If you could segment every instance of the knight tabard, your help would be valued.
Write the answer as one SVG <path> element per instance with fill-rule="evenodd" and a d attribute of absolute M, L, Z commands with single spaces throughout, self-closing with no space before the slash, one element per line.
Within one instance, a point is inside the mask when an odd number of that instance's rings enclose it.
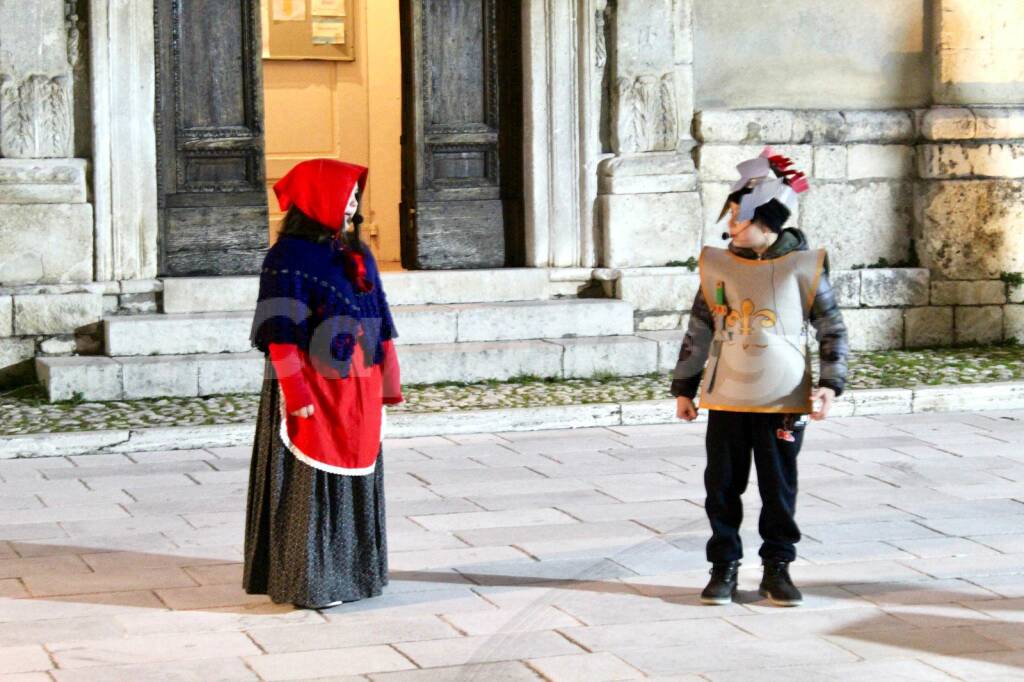
<path fill-rule="evenodd" d="M 699 265 L 702 290 L 713 315 L 714 333 L 709 362 L 703 377 L 699 404 L 701 408 L 745 412 L 808 413 L 812 411 L 810 396 L 812 382 L 805 325 L 824 265 L 825 250 L 795 251 L 776 259 L 758 260 L 742 258 L 725 249 L 706 247 L 702 252 Z"/>

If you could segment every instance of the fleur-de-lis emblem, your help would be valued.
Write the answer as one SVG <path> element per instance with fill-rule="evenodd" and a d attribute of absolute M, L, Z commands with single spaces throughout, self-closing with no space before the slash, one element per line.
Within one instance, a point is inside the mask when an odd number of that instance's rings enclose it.
<path fill-rule="evenodd" d="M 762 309 L 755 312 L 753 303 L 751 299 L 744 299 L 741 304 L 740 311 L 732 310 L 726 318 L 726 325 L 730 327 L 740 325 L 740 334 L 745 335 L 751 334 L 752 330 L 752 325 L 755 321 L 759 321 L 761 328 L 767 328 L 774 327 L 777 320 L 777 316 L 773 311 L 766 309 Z"/>

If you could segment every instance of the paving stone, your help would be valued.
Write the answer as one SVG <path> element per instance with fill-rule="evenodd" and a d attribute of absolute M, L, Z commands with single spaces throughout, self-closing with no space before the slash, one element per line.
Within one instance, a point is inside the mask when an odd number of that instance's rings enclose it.
<path fill-rule="evenodd" d="M 197 661 L 175 661 L 172 667 L 164 663 L 138 665 L 108 666 L 54 671 L 53 675 L 60 682 L 134 682 L 138 680 L 159 680 L 163 682 L 191 682 L 195 680 L 216 680 L 220 682 L 233 682 L 254 681 L 259 679 L 245 664 L 241 658 L 227 658 Z"/>
<path fill-rule="evenodd" d="M 228 656 L 243 656 L 259 653 L 258 649 L 243 633 L 228 633 L 168 635 L 101 640 L 75 640 L 52 642 L 47 645 L 59 667 L 70 669 L 106 665 L 152 663 L 222 658 Z"/>
<path fill-rule="evenodd" d="M 607 653 L 585 653 L 528 660 L 528 664 L 544 676 L 544 678 L 553 682 L 604 682 L 608 681 L 638 679 L 644 677 L 642 673 L 615 656 Z"/>

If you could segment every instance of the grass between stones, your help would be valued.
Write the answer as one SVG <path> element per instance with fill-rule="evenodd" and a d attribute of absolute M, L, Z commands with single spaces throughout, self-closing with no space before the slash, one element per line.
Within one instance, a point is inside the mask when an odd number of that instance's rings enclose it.
<path fill-rule="evenodd" d="M 259 399 L 255 394 L 220 395 L 197 398 L 173 398 L 104 402 L 71 401 L 49 404 L 40 386 L 26 386 L 0 394 L 0 434 L 9 435 L 50 432 L 242 423 L 254 421 Z M 627 378 L 604 374 L 585 379 L 547 379 L 525 375 L 504 381 L 404 386 L 405 403 L 388 409 L 391 413 L 415 413 L 579 404 L 631 402 L 668 398 L 670 380 L 666 373 Z M 1001 345 L 851 353 L 849 360 L 848 388 L 893 388 L 933 385 L 1006 381 L 1024 377 L 1024 346 L 1005 344 Z M 817 358 L 811 364 L 817 370 Z"/>

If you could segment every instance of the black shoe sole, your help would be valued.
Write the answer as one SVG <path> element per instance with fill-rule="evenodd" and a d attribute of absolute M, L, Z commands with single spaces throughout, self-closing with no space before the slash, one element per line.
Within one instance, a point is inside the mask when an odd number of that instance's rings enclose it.
<path fill-rule="evenodd" d="M 803 601 L 802 599 L 792 600 L 781 600 L 774 598 L 766 589 L 760 589 L 759 594 L 763 597 L 767 598 L 769 602 L 773 605 L 781 607 L 794 607 L 802 605 Z"/>

